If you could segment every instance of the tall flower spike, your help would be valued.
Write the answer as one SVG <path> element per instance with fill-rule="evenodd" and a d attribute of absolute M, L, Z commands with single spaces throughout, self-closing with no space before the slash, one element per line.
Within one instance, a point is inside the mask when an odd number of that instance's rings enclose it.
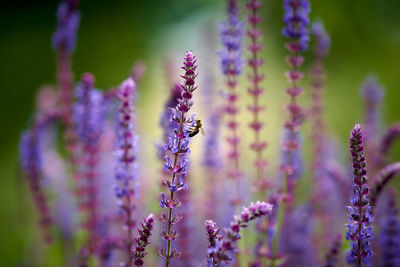
<path fill-rule="evenodd" d="M 140 228 L 138 228 L 138 232 L 139 234 L 135 241 L 136 245 L 133 251 L 132 250 L 133 262 L 134 266 L 143 266 L 144 262 L 144 258 L 146 255 L 145 249 L 149 243 L 149 238 L 150 238 L 154 223 L 154 216 L 153 214 L 149 214 L 145 219 Z"/>
<path fill-rule="evenodd" d="M 254 139 L 250 146 L 250 147 L 254 152 L 256 157 L 254 163 L 256 171 L 256 178 L 257 176 L 256 185 L 263 198 L 269 183 L 265 179 L 265 169 L 269 161 L 263 158 L 263 153 L 267 146 L 267 142 L 261 140 L 261 132 L 265 124 L 260 119 L 260 113 L 265 110 L 265 106 L 260 103 L 260 98 L 264 91 L 260 84 L 266 76 L 261 72 L 261 68 L 264 63 L 264 61 L 259 54 L 263 47 L 263 46 L 260 40 L 262 37 L 262 31 L 257 27 L 262 20 L 262 17 L 258 14 L 262 6 L 262 1 L 258 0 L 248 0 L 246 4 L 246 8 L 248 11 L 247 19 L 249 26 L 247 33 L 248 38 L 250 39 L 250 43 L 247 48 L 251 55 L 247 61 L 247 64 L 250 70 L 248 77 L 250 83 L 250 87 L 247 91 L 252 98 L 253 103 L 247 107 L 252 116 L 252 121 L 249 125 L 254 132 Z"/>
<path fill-rule="evenodd" d="M 119 203 L 124 222 L 124 229 L 126 229 L 125 242 L 126 252 L 129 257 L 129 262 L 132 262 L 133 258 L 131 251 L 134 238 L 133 230 L 136 224 L 133 214 L 135 207 L 134 201 L 135 193 L 134 181 L 136 177 L 136 158 L 135 158 L 138 145 L 137 143 L 138 137 L 135 133 L 134 118 L 134 107 L 133 103 L 136 90 L 136 85 L 132 78 L 129 78 L 123 82 L 118 91 L 119 106 L 118 110 L 119 114 L 118 129 L 118 143 L 116 173 L 116 177 L 118 184 L 116 188 L 116 195 L 119 200 Z"/>
<path fill-rule="evenodd" d="M 40 225 L 44 233 L 44 237 L 46 242 L 51 242 L 52 238 L 49 232 L 52 221 L 46 195 L 42 188 L 41 173 L 42 169 L 41 142 L 41 130 L 37 129 L 31 129 L 23 132 L 20 143 L 19 147 L 20 151 L 20 160 L 23 171 L 27 178 L 30 185 L 30 189 L 37 209 L 39 211 L 40 221 Z"/>
<path fill-rule="evenodd" d="M 214 222 L 210 221 L 206 221 L 206 228 L 209 241 L 209 246 L 207 258 L 207 266 L 231 266 L 235 261 L 235 254 L 238 252 L 237 243 L 241 238 L 240 232 L 242 229 L 247 227 L 249 222 L 256 219 L 271 213 L 272 209 L 272 205 L 265 202 L 258 202 L 256 203 L 251 203 L 249 207 L 243 209 L 240 216 L 235 216 L 228 229 L 225 229 L 225 237 L 221 239 L 219 234 L 219 230 Z"/>
<path fill-rule="evenodd" d="M 43 230 L 45 242 L 51 242 L 50 228 L 52 224 L 49 205 L 48 204 L 47 197 L 42 186 L 43 170 L 43 164 L 42 147 L 45 129 L 48 125 L 61 118 L 63 111 L 60 109 L 54 109 L 38 116 L 32 128 L 23 132 L 19 145 L 19 149 L 20 163 L 22 170 L 28 181 L 35 205 L 39 213 L 40 226 Z"/>
<path fill-rule="evenodd" d="M 312 168 L 314 180 L 317 180 L 323 164 L 325 156 L 324 154 L 325 132 L 324 133 L 325 124 L 323 118 L 323 113 L 324 103 L 322 94 L 323 92 L 325 76 L 324 63 L 323 62 L 329 51 L 330 45 L 330 37 L 326 32 L 323 24 L 320 20 L 312 24 L 311 31 L 312 36 L 314 37 L 316 42 L 313 49 L 314 59 L 311 69 L 311 83 L 312 91 L 311 95 L 312 99 L 311 106 L 311 115 L 312 125 L 311 134 L 313 151 Z"/>
<path fill-rule="evenodd" d="M 64 50 L 68 52 L 68 53 L 72 53 L 75 49 L 77 34 L 77 30 L 79 26 L 80 18 L 80 13 L 76 9 L 76 1 L 64 1 L 59 4 L 56 16 L 57 16 L 58 23 L 57 28 L 53 35 L 52 41 L 52 45 L 55 50 Z"/>
<path fill-rule="evenodd" d="M 86 218 L 84 225 L 90 234 L 88 241 L 88 246 L 90 253 L 94 253 L 98 249 L 99 239 L 100 237 L 98 232 L 99 228 L 98 200 L 98 191 L 99 175 L 98 171 L 99 151 L 99 140 L 103 131 L 106 109 L 107 107 L 102 93 L 94 88 L 94 77 L 88 73 L 82 74 L 82 81 L 77 85 L 75 93 L 76 95 L 76 102 L 74 106 L 74 114 L 76 132 L 82 144 L 83 151 L 82 166 L 82 177 L 85 179 L 80 179 L 77 188 L 79 196 L 81 210 L 85 212 Z"/>
<path fill-rule="evenodd" d="M 195 85 L 197 62 L 196 58 L 192 51 L 188 51 L 185 56 L 182 69 L 186 72 L 182 77 L 184 81 L 181 87 L 181 92 L 180 96 L 177 100 L 177 105 L 172 111 L 170 120 L 178 125 L 178 128 L 174 130 L 173 136 L 168 137 L 168 143 L 165 147 L 166 153 L 164 165 L 164 169 L 170 173 L 171 178 L 163 181 L 163 184 L 169 192 L 169 197 L 162 191 L 161 196 L 160 206 L 168 210 L 167 214 L 161 215 L 161 221 L 167 225 L 161 233 L 162 238 L 167 241 L 167 248 L 160 250 L 159 255 L 166 260 L 166 267 L 170 266 L 171 259 L 176 258 L 181 256 L 181 252 L 177 251 L 176 249 L 172 249 L 171 244 L 179 235 L 176 231 L 172 229 L 172 225 L 177 223 L 183 218 L 173 213 L 173 209 L 180 205 L 180 201 L 176 199 L 175 192 L 186 189 L 186 184 L 184 179 L 188 168 L 188 160 L 186 156 L 190 151 L 188 146 L 190 137 L 188 132 L 189 128 L 193 126 L 194 121 L 193 116 L 188 117 L 187 113 L 191 108 L 193 104 L 192 97 L 194 92 L 197 88 Z"/>
<path fill-rule="evenodd" d="M 235 205 L 240 204 L 239 189 L 239 180 L 242 175 L 239 166 L 239 159 L 240 155 L 239 150 L 240 138 L 238 134 L 238 130 L 239 124 L 237 120 L 237 116 L 239 109 L 237 105 L 239 96 L 236 91 L 239 76 L 242 70 L 242 53 L 243 25 L 238 16 L 239 12 L 237 0 L 227 0 L 227 21 L 220 23 L 220 35 L 223 48 L 219 53 L 222 72 L 225 77 L 225 83 L 228 90 L 227 100 L 227 104 L 225 108 L 225 112 L 227 115 L 227 126 L 229 130 L 229 136 L 227 137 L 227 141 L 230 147 L 228 153 L 229 165 L 228 177 L 233 180 L 237 180 L 237 194 L 236 199 L 232 200 L 232 204 Z"/>
<path fill-rule="evenodd" d="M 380 237 L 380 241 L 382 253 L 382 259 L 381 266 L 386 267 L 396 266 L 400 266 L 400 221 L 398 217 L 398 210 L 396 206 L 396 202 L 395 193 L 392 189 L 389 192 L 389 199 L 386 210 L 386 215 L 381 227 Z"/>
<path fill-rule="evenodd" d="M 74 96 L 73 98 L 74 81 L 71 64 L 71 55 L 75 49 L 77 34 L 80 18 L 80 14 L 77 8 L 79 0 L 67 0 L 60 3 L 56 14 L 57 20 L 57 27 L 52 37 L 52 46 L 57 54 L 57 79 L 59 90 L 60 102 L 65 110 L 63 116 L 63 122 L 65 129 L 63 134 L 68 154 L 68 160 L 71 168 L 71 172 L 75 183 L 78 183 L 80 179 L 79 169 L 82 161 L 78 148 L 78 144 L 79 142 L 75 130 L 73 114 Z M 79 193 L 76 197 L 79 198 Z"/>
<path fill-rule="evenodd" d="M 371 189 L 370 196 L 370 207 L 371 205 L 373 210 L 376 207 L 379 197 L 388 183 L 395 177 L 400 173 L 400 162 L 397 162 L 392 164 L 388 165 L 379 172 L 377 176 Z"/>
<path fill-rule="evenodd" d="M 289 194 L 293 193 L 289 184 L 289 177 L 296 173 L 296 166 L 292 154 L 299 149 L 298 138 L 298 134 L 304 115 L 301 107 L 298 103 L 298 97 L 304 90 L 297 84 L 303 77 L 303 73 L 298 69 L 303 63 L 304 59 L 299 53 L 305 51 L 308 47 L 309 38 L 307 29 L 309 22 L 308 15 L 310 11 L 310 5 L 308 0 L 283 0 L 283 6 L 285 13 L 283 19 L 285 26 L 281 33 L 290 40 L 286 45 L 286 47 L 290 54 L 286 57 L 286 61 L 291 69 L 285 73 L 290 83 L 290 87 L 286 89 L 286 93 L 289 95 L 290 99 L 289 103 L 286 107 L 289 113 L 289 117 L 284 125 L 285 129 L 288 133 L 288 138 L 283 144 L 283 149 L 287 151 L 287 160 L 279 167 L 284 175 L 282 190 L 283 195 Z M 273 256 L 277 255 L 278 241 L 284 218 L 285 204 L 283 201 L 279 206 L 277 225 L 277 229 L 274 238 L 272 252 Z M 276 263 L 273 261 L 272 266 Z M 290 179 L 294 181 L 297 179 Z"/>
<path fill-rule="evenodd" d="M 380 146 L 380 150 L 382 154 L 387 155 L 390 151 L 390 150 L 393 146 L 394 142 L 396 139 L 400 139 L 400 123 L 396 123 L 392 125 L 387 129 L 382 138 Z"/>
<path fill-rule="evenodd" d="M 346 239 L 352 242 L 350 251 L 347 254 L 347 259 L 348 263 L 354 264 L 359 267 L 364 263 L 368 262 L 372 254 L 370 247 L 370 244 L 373 236 L 371 224 L 373 220 L 369 203 L 368 194 L 369 190 L 368 185 L 366 162 L 364 154 L 363 139 L 363 133 L 361 125 L 356 124 L 351 132 L 350 139 L 350 150 L 353 166 L 353 196 L 350 200 L 351 206 L 348 206 L 349 213 L 348 217 L 347 232 Z"/>

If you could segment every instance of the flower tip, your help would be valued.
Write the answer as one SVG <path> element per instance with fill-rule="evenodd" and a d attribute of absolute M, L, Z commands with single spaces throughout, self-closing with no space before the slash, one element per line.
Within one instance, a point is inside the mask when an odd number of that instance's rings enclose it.
<path fill-rule="evenodd" d="M 122 90 L 127 91 L 134 90 L 136 86 L 136 84 L 132 78 L 130 77 L 124 81 L 121 86 Z"/>
<path fill-rule="evenodd" d="M 146 217 L 146 221 L 150 222 L 154 221 L 154 217 L 155 217 L 153 213 L 151 213 Z"/>
<path fill-rule="evenodd" d="M 82 76 L 82 82 L 86 85 L 93 85 L 94 83 L 94 79 L 95 81 L 94 75 L 92 73 L 86 72 L 88 73 L 83 73 Z"/>

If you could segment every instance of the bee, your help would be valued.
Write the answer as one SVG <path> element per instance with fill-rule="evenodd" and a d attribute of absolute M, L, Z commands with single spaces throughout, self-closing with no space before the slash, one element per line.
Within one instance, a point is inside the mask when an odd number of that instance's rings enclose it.
<path fill-rule="evenodd" d="M 188 135 L 189 137 L 193 137 L 199 133 L 200 132 L 204 135 L 203 123 L 202 122 L 200 119 L 194 119 L 194 121 L 193 126 L 190 127 L 188 131 Z"/>

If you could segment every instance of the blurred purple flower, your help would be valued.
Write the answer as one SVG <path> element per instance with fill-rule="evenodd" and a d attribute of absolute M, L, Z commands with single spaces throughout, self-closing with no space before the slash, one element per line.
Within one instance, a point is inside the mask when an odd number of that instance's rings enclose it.
<path fill-rule="evenodd" d="M 224 47 L 219 53 L 221 64 L 222 73 L 225 75 L 239 75 L 241 72 L 243 67 L 242 54 L 242 42 L 244 34 L 243 31 L 244 26 L 242 22 L 239 17 L 239 12 L 238 5 L 236 0 L 227 0 L 228 7 L 227 8 L 227 14 L 228 16 L 227 21 L 220 23 L 220 33 L 221 41 Z"/>
<path fill-rule="evenodd" d="M 400 139 L 400 123 L 395 123 L 389 127 L 383 135 L 381 141 L 380 148 L 380 152 L 385 155 L 387 155 L 390 151 L 390 150 L 393 146 L 395 140 Z"/>
<path fill-rule="evenodd" d="M 133 262 L 133 256 L 131 252 L 133 241 L 133 230 L 136 224 L 133 214 L 135 207 L 134 199 L 136 190 L 135 186 L 136 170 L 136 154 L 138 147 L 138 137 L 135 133 L 134 117 L 134 104 L 133 104 L 136 91 L 136 85 L 132 78 L 129 78 L 123 82 L 119 89 L 117 94 L 119 102 L 118 115 L 118 124 L 117 157 L 116 172 L 115 176 L 118 182 L 116 189 L 116 195 L 119 201 L 120 210 L 123 216 L 124 224 L 124 228 L 127 232 L 123 234 L 126 247 L 126 251 L 129 258 L 129 262 Z"/>
<path fill-rule="evenodd" d="M 55 50 L 64 50 L 69 53 L 72 53 L 75 49 L 76 42 L 77 36 L 77 30 L 79 26 L 80 18 L 80 13 L 76 9 L 76 5 L 73 4 L 74 1 L 64 1 L 59 4 L 56 16 L 57 16 L 58 23 L 57 28 L 53 35 L 52 41 L 52 45 Z"/>
<path fill-rule="evenodd" d="M 100 240 L 100 229 L 98 205 L 98 199 L 99 189 L 98 191 L 100 173 L 98 169 L 99 155 L 99 141 L 104 129 L 107 107 L 103 92 L 94 89 L 94 77 L 89 73 L 82 74 L 82 80 L 77 86 L 75 91 L 76 101 L 73 108 L 74 114 L 74 119 L 77 135 L 81 142 L 83 151 L 81 171 L 81 174 L 84 179 L 79 179 L 77 185 L 80 204 L 80 210 L 85 213 L 85 218 L 84 225 L 90 234 L 87 243 L 90 254 L 98 252 Z"/>
<path fill-rule="evenodd" d="M 225 107 L 225 112 L 227 115 L 227 126 L 229 130 L 229 135 L 226 139 L 229 146 L 228 156 L 229 164 L 229 170 L 227 173 L 227 177 L 237 182 L 237 191 L 235 199 L 230 200 L 232 205 L 239 205 L 241 202 L 239 191 L 239 179 L 243 176 L 239 168 L 239 160 L 240 156 L 239 147 L 240 139 L 238 132 L 239 122 L 238 124 L 237 116 L 239 109 L 237 105 L 239 96 L 236 91 L 239 76 L 242 70 L 243 65 L 242 58 L 242 50 L 241 50 L 243 35 L 243 24 L 239 18 L 239 12 L 237 0 L 227 0 L 227 21 L 221 23 L 221 29 L 220 31 L 221 41 L 224 47 L 219 53 L 221 61 L 221 69 L 225 77 L 225 81 L 228 91 L 226 99 L 227 103 Z"/>
<path fill-rule="evenodd" d="M 284 0 L 283 6 L 285 13 L 283 19 L 285 26 L 282 31 L 283 35 L 288 38 L 295 40 L 298 47 L 298 51 L 305 51 L 308 47 L 309 37 L 307 28 L 309 23 L 309 17 L 308 17 L 310 10 L 310 4 L 308 0 Z"/>
<path fill-rule="evenodd" d="M 94 89 L 94 79 L 93 75 L 89 73 L 82 74 L 82 81 L 77 86 L 75 92 L 76 102 L 74 106 L 74 118 L 78 137 L 86 144 L 98 142 L 103 130 L 107 108 L 103 94 L 101 91 Z"/>
<path fill-rule="evenodd" d="M 306 203 L 305 205 L 299 206 L 285 218 L 283 226 L 284 231 L 281 233 L 280 247 L 279 251 L 284 255 L 285 262 L 282 266 L 290 267 L 301 266 L 316 266 L 316 253 L 313 240 L 313 233 L 315 225 L 315 219 L 313 213 L 313 207 Z"/>
<path fill-rule="evenodd" d="M 389 200 L 387 204 L 386 211 L 386 217 L 382 223 L 381 228 L 380 236 L 379 236 L 382 253 L 383 253 L 382 258 L 381 266 L 385 267 L 389 267 L 400 266 L 400 221 L 398 217 L 398 209 L 396 208 L 395 193 L 392 189 L 389 193 Z"/>
<path fill-rule="evenodd" d="M 247 63 L 250 70 L 250 75 L 247 76 L 250 83 L 250 88 L 248 89 L 248 93 L 252 98 L 252 103 L 247 107 L 252 116 L 252 120 L 248 126 L 254 131 L 254 138 L 250 146 L 250 147 L 254 152 L 255 156 L 254 165 L 256 172 L 256 179 L 255 184 L 258 190 L 262 194 L 264 194 L 270 183 L 266 178 L 265 170 L 269 162 L 262 156 L 267 146 L 267 142 L 261 139 L 261 132 L 265 124 L 260 119 L 260 113 L 265 110 L 265 106 L 259 103 L 261 102 L 260 98 L 264 91 L 260 84 L 264 80 L 265 76 L 262 72 L 261 68 L 264 63 L 263 57 L 259 54 L 263 47 L 261 40 L 262 36 L 262 32 L 259 25 L 263 19 L 259 13 L 263 3 L 258 0 L 249 0 L 246 4 L 246 8 L 248 11 L 247 19 L 249 26 L 247 33 L 250 43 L 247 48 L 250 54 Z"/>
<path fill-rule="evenodd" d="M 320 21 L 315 21 L 311 26 L 311 34 L 316 40 L 316 45 L 314 51 L 314 55 L 319 58 L 321 58 L 321 59 L 326 57 L 330 49 L 331 43 L 330 37 L 327 33 L 324 26 L 323 22 L 319 20 Z"/>

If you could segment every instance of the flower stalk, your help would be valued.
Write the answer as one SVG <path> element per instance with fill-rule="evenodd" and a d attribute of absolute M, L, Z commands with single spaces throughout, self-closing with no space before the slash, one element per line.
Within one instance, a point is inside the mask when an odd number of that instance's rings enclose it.
<path fill-rule="evenodd" d="M 135 129 L 134 122 L 134 107 L 133 103 L 136 92 L 136 86 L 134 81 L 132 78 L 128 78 L 120 87 L 117 95 L 119 102 L 118 149 L 118 158 L 116 170 L 116 178 L 118 182 L 118 186 L 116 188 L 116 195 L 119 200 L 119 205 L 123 215 L 124 225 L 124 229 L 128 229 L 126 235 L 124 235 L 125 247 L 129 262 L 133 262 L 132 246 L 134 241 L 133 230 L 136 224 L 133 214 L 135 207 L 134 201 L 135 195 L 134 181 L 136 177 L 136 156 L 138 136 L 134 133 Z"/>
<path fill-rule="evenodd" d="M 228 17 L 226 21 L 220 24 L 220 31 L 221 41 L 223 45 L 223 49 L 219 52 L 222 72 L 225 77 L 225 83 L 228 90 L 227 97 L 227 104 L 225 108 L 225 113 L 227 117 L 227 126 L 229 130 L 229 135 L 226 139 L 228 143 L 229 147 L 228 157 L 229 161 L 229 170 L 227 174 L 228 178 L 236 181 L 236 199 L 231 200 L 231 204 L 235 206 L 239 205 L 241 202 L 239 191 L 240 186 L 239 182 L 242 175 L 239 164 L 240 153 L 239 150 L 240 139 L 238 131 L 239 125 L 237 118 L 239 111 L 238 104 L 239 96 L 237 92 L 238 78 L 242 70 L 242 50 L 241 48 L 243 36 L 243 24 L 239 18 L 239 12 L 237 0 L 227 0 L 227 13 Z"/>
<path fill-rule="evenodd" d="M 286 57 L 286 61 L 291 69 L 285 74 L 290 83 L 290 87 L 286 91 L 290 99 L 289 103 L 286 107 L 289 113 L 289 117 L 284 126 L 288 133 L 288 137 L 282 147 L 287 151 L 287 159 L 284 164 L 280 167 L 284 175 L 282 190 L 283 200 L 279 205 L 276 233 L 273 240 L 272 255 L 272 261 L 271 266 L 275 266 L 275 260 L 277 253 L 279 235 L 282 227 L 284 217 L 284 213 L 286 209 L 284 199 L 288 199 L 285 195 L 291 196 L 293 189 L 293 182 L 297 179 L 294 179 L 295 167 L 293 154 L 298 148 L 299 131 L 304 115 L 301 106 L 297 103 L 298 96 L 303 93 L 303 89 L 297 83 L 303 78 L 303 74 L 298 68 L 304 63 L 304 58 L 299 54 L 307 50 L 309 39 L 307 27 L 309 23 L 308 15 L 310 11 L 310 3 L 306 0 L 283 0 L 283 7 L 285 11 L 284 18 L 285 26 L 282 31 L 283 35 L 291 40 L 285 46 L 290 54 Z"/>
<path fill-rule="evenodd" d="M 368 194 L 369 191 L 368 186 L 366 163 L 363 144 L 363 134 L 361 125 L 357 124 L 351 132 L 350 139 L 350 149 L 353 165 L 353 180 L 354 184 L 353 189 L 353 196 L 350 201 L 352 206 L 348 206 L 349 211 L 347 227 L 348 231 L 345 239 L 352 241 L 350 252 L 349 250 L 347 254 L 347 263 L 354 264 L 359 267 L 368 261 L 372 254 L 370 247 L 370 243 L 372 239 L 372 227 L 369 225 L 372 223 L 373 219 L 369 203 Z"/>
<path fill-rule="evenodd" d="M 186 188 L 186 184 L 184 180 L 188 166 L 188 160 L 186 156 L 189 151 L 189 128 L 193 126 L 194 120 L 193 116 L 188 118 L 187 114 L 193 104 L 192 97 L 194 92 L 197 88 L 195 84 L 197 61 L 195 56 L 192 51 L 188 51 L 185 56 L 184 62 L 182 68 L 186 73 L 181 77 L 185 80 L 181 86 L 181 94 L 177 105 L 172 111 L 171 121 L 177 123 L 178 127 L 174 132 L 174 136 L 170 137 L 166 146 L 167 155 L 165 156 L 164 169 L 170 173 L 171 177 L 169 180 L 164 180 L 163 185 L 169 190 L 169 198 L 163 191 L 161 194 L 160 206 L 167 209 L 167 213 L 161 214 L 161 221 L 166 224 L 166 229 L 162 231 L 161 235 L 167 242 L 167 248 L 160 250 L 159 255 L 165 259 L 166 263 L 166 267 L 170 266 L 171 259 L 180 257 L 182 253 L 171 246 L 172 241 L 176 239 L 179 234 L 171 227 L 181 221 L 182 217 L 173 213 L 174 208 L 180 205 L 180 201 L 176 198 L 175 193 Z"/>

